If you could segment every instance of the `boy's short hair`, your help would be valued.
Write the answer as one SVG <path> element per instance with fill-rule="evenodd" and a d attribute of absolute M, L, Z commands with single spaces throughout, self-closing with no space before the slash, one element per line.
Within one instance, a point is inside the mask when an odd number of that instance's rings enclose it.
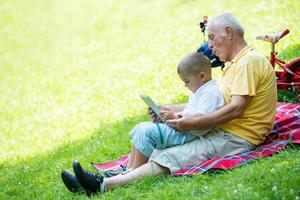
<path fill-rule="evenodd" d="M 197 74 L 201 72 L 205 72 L 210 73 L 211 71 L 211 63 L 209 59 L 207 57 L 202 54 L 197 52 L 193 52 L 184 57 L 179 63 L 177 67 L 177 70 L 178 74 L 184 73 L 189 74 Z"/>

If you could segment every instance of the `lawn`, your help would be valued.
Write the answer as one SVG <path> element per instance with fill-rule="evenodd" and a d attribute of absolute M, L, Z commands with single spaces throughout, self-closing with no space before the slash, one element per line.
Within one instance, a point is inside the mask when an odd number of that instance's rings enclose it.
<path fill-rule="evenodd" d="M 90 161 L 105 162 L 115 159 L 128 152 L 130 145 L 128 133 L 138 122 L 148 120 L 144 103 L 139 99 L 138 94 L 148 94 L 156 101 L 162 103 L 175 103 L 184 101 L 189 93 L 177 76 L 176 63 L 189 52 L 194 51 L 204 39 L 197 25 L 204 15 L 212 16 L 223 11 L 230 11 L 239 18 L 245 29 L 245 36 L 249 44 L 253 45 L 265 55 L 269 55 L 270 47 L 268 43 L 254 40 L 257 34 L 277 32 L 287 27 L 292 31 L 276 45 L 280 57 L 289 60 L 300 55 L 300 0 L 257 1 L 253 0 L 236 1 L 230 0 L 210 1 L 172 0 L 158 1 L 134 0 L 98 1 L 45 0 L 41 1 L 27 0 L 0 1 L 0 135 L 0 199 L 86 199 L 85 195 L 73 195 L 65 189 L 60 178 L 60 171 L 65 168 L 71 170 L 71 164 L 74 159 L 78 160 L 88 169 Z M 299 146 L 291 146 L 276 155 L 256 161 L 230 171 L 209 173 L 190 177 L 149 177 L 126 187 L 114 189 L 103 196 L 99 195 L 94 199 L 265 199 L 300 199 L 300 164 Z M 282 91 L 279 96 L 278 100 L 292 102 L 297 93 Z M 220 69 L 214 69 L 214 78 L 220 76 Z"/>

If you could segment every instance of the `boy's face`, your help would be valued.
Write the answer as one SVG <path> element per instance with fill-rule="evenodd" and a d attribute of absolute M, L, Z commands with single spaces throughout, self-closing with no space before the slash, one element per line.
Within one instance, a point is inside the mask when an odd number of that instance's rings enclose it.
<path fill-rule="evenodd" d="M 184 82 L 185 86 L 186 87 L 192 91 L 192 92 L 196 92 L 196 90 L 200 88 L 205 82 L 205 74 L 202 72 L 197 73 L 199 74 L 191 74 L 183 73 L 179 73 L 179 75 L 182 81 Z"/>

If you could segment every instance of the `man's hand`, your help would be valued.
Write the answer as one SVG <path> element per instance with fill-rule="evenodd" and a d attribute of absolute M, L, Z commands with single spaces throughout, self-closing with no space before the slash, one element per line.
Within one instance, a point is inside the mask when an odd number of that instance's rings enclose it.
<path fill-rule="evenodd" d="M 184 118 L 173 119 L 167 120 L 166 123 L 168 125 L 179 131 L 184 132 L 192 130 L 189 127 L 189 126 L 191 122 L 192 118 L 182 117 Z"/>

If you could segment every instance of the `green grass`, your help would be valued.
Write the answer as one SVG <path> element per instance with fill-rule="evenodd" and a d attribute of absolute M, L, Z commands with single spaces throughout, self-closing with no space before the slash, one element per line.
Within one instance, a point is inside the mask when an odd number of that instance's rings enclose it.
<path fill-rule="evenodd" d="M 98 162 L 110 161 L 128 152 L 130 146 L 129 131 L 140 121 L 149 120 L 145 113 L 145 106 L 137 95 L 147 93 L 160 103 L 182 102 L 188 93 L 177 76 L 175 67 L 177 62 L 189 52 L 194 51 L 203 39 L 197 24 L 204 14 L 210 16 L 228 9 L 240 19 L 246 30 L 246 38 L 250 44 L 256 47 L 265 55 L 269 55 L 269 44 L 254 39 L 256 34 L 276 32 L 286 27 L 292 32 L 276 45 L 280 57 L 289 60 L 299 55 L 300 20 L 300 4 L 298 0 L 282 1 L 203 1 L 144 1 L 140 0 L 94 1 L 47 0 L 41 1 L 23 0 L 0 1 L 0 131 L 1 135 L 0 140 L 0 199 L 85 199 L 85 196 L 71 194 L 64 188 L 60 178 L 60 173 L 63 168 L 71 169 L 72 160 L 77 159 L 87 167 L 91 161 Z M 141 198 L 156 199 L 292 199 L 300 196 L 299 187 L 299 148 L 295 146 L 287 149 L 276 155 L 251 163 L 230 171 L 209 173 L 192 177 L 149 177 L 132 185 L 116 189 L 95 198 L 116 199 Z M 292 102 L 297 93 L 284 91 L 279 94 L 278 100 Z M 216 79 L 220 73 L 217 68 L 214 72 Z"/>

